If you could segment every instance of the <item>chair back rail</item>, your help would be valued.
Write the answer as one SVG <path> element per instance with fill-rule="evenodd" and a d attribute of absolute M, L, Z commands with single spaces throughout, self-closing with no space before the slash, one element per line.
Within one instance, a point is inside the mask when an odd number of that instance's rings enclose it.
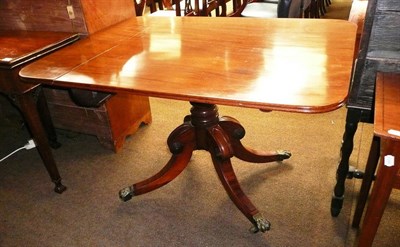
<path fill-rule="evenodd" d="M 277 9 L 276 18 L 300 18 L 303 16 L 304 8 L 304 3 L 308 1 L 308 0 L 233 0 L 233 12 L 227 16 L 236 17 L 241 17 L 244 10 L 249 4 L 256 3 L 277 4 Z"/>

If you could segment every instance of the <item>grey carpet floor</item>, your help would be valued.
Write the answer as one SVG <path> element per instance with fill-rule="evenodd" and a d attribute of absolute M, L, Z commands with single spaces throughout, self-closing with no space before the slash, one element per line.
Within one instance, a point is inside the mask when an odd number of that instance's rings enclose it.
<path fill-rule="evenodd" d="M 244 145 L 261 150 L 288 149 L 294 154 L 288 161 L 263 164 L 250 164 L 233 158 L 233 165 L 243 189 L 257 207 L 272 224 L 272 229 L 264 234 L 253 234 L 248 231 L 250 224 L 228 198 L 215 173 L 209 154 L 203 151 L 195 152 L 186 170 L 176 179 L 160 189 L 125 202 L 119 201 L 118 190 L 153 175 L 167 162 L 170 156 L 165 140 L 171 131 L 182 122 L 182 118 L 189 112 L 190 105 L 185 102 L 156 99 L 151 99 L 153 123 L 147 126 L 142 126 L 137 133 L 128 138 L 121 152 L 116 154 L 100 145 L 95 137 L 63 130 L 57 130 L 62 147 L 53 152 L 67 191 L 60 195 L 51 191 L 53 187 L 36 150 L 23 150 L 0 163 L 0 246 L 208 246 L 313 246 L 318 247 L 353 246 L 356 241 L 357 230 L 350 227 L 351 218 L 360 181 L 350 180 L 346 182 L 346 197 L 342 213 L 336 218 L 330 217 L 330 203 L 346 113 L 345 107 L 329 113 L 311 115 L 276 112 L 266 113 L 253 109 L 220 106 L 221 115 L 232 116 L 239 120 L 246 129 L 246 135 L 243 140 Z M 29 136 L 17 112 L 2 98 L 0 107 L 0 158 L 25 144 Z M 400 223 L 396 218 L 399 207 L 399 193 L 394 191 L 376 237 L 375 246 L 400 246 L 400 238 L 397 233 Z M 355 145 L 350 161 L 353 166 L 363 169 L 372 137 L 372 125 L 361 123 L 354 140 Z M 331 8 L 344 2 L 334 0 Z"/>
<path fill-rule="evenodd" d="M 329 211 L 332 189 L 335 182 L 335 172 L 344 122 L 345 108 L 330 113 L 311 115 L 275 112 L 265 113 L 257 110 L 220 106 L 220 114 L 236 117 L 246 129 L 247 133 L 243 140 L 244 145 L 262 150 L 288 149 L 294 154 L 288 161 L 265 164 L 250 164 L 234 159 L 234 167 L 243 189 L 258 208 L 272 223 L 272 230 L 264 234 L 251 234 L 248 230 L 250 224 L 228 198 L 215 173 L 208 152 L 196 151 L 187 169 L 176 179 L 169 184 L 155 191 L 135 198 L 127 202 L 120 201 L 117 194 L 119 189 L 153 175 L 166 163 L 170 156 L 166 144 L 167 135 L 182 121 L 182 116 L 188 113 L 189 103 L 151 98 L 153 123 L 140 128 L 138 132 L 127 139 L 123 150 L 117 154 L 101 146 L 95 137 L 59 130 L 59 138 L 63 146 L 53 152 L 67 189 L 61 196 L 52 192 L 52 185 L 35 149 L 21 151 L 0 164 L 0 246 L 231 246 L 345 246 L 348 240 L 349 222 L 352 207 L 353 181 L 348 182 L 348 199 L 341 214 L 336 218 L 331 217 Z M 2 156 L 25 143 L 29 135 L 10 121 L 18 122 L 18 118 L 8 114 L 8 121 L 2 121 L 0 146 Z M 363 130 L 357 134 L 354 153 L 361 153 Z M 351 163 L 356 163 L 360 155 L 355 155 Z"/>

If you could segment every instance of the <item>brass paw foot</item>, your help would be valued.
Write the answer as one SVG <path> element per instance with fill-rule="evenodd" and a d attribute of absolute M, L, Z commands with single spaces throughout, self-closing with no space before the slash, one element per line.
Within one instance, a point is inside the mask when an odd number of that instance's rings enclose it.
<path fill-rule="evenodd" d="M 131 199 L 134 195 L 134 190 L 132 186 L 128 186 L 130 187 L 127 187 L 119 191 L 119 196 L 121 200 L 125 202 Z"/>
<path fill-rule="evenodd" d="M 259 213 L 255 215 L 254 214 L 253 218 L 255 222 L 255 223 L 250 229 L 250 230 L 252 233 L 256 233 L 260 231 L 264 233 L 265 232 L 269 230 L 270 230 L 271 226 L 270 222 L 263 217 L 261 213 Z"/>
<path fill-rule="evenodd" d="M 281 161 L 285 159 L 287 159 L 291 157 L 291 152 L 287 150 L 277 150 L 278 156 L 278 160 Z"/>

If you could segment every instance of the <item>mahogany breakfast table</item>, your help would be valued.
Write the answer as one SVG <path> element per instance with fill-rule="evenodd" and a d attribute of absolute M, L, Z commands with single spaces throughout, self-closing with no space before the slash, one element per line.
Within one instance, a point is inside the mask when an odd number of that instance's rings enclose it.
<path fill-rule="evenodd" d="M 80 38 L 78 34 L 71 33 L 40 31 L 30 31 L 0 30 L 0 92 L 12 99 L 22 114 L 44 164 L 52 180 L 55 184 L 55 191 L 60 194 L 67 188 L 61 183 L 61 179 L 49 145 L 49 140 L 52 148 L 60 145 L 57 141 L 44 96 L 41 90 L 37 90 L 40 83 L 32 84 L 22 83 L 18 74 L 21 68 L 38 58 L 42 57 L 75 41 Z"/>
<path fill-rule="evenodd" d="M 160 172 L 145 180 L 122 189 L 119 193 L 120 198 L 125 201 L 163 186 L 178 176 L 187 165 L 194 150 L 205 150 L 210 153 L 216 172 L 231 200 L 253 225 L 252 232 L 270 230 L 270 224 L 261 214 L 241 189 L 232 167 L 230 158 L 234 156 L 244 161 L 260 163 L 284 160 L 290 157 L 290 151 L 261 152 L 244 147 L 240 140 L 245 136 L 245 129 L 233 117 L 219 117 L 217 104 L 281 111 L 312 113 L 327 112 L 341 107 L 344 103 L 348 92 L 356 30 L 356 25 L 340 20 L 288 19 L 157 17 L 132 18 L 89 36 L 26 67 L 19 73 L 25 82 L 110 92 L 129 92 L 138 95 L 188 101 L 192 104 L 190 114 L 184 118 L 184 123 L 171 132 L 167 142 L 172 156 Z"/>

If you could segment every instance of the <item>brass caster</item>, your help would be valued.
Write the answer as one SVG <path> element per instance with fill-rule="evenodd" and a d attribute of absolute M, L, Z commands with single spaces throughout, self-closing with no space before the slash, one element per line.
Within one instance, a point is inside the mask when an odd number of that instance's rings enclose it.
<path fill-rule="evenodd" d="M 52 181 L 56 184 L 55 185 L 54 191 L 59 194 L 63 193 L 63 192 L 68 188 L 61 183 L 61 179 L 60 179 L 56 181 Z"/>
<path fill-rule="evenodd" d="M 255 215 L 254 214 L 253 218 L 255 222 L 253 226 L 250 228 L 250 232 L 255 233 L 259 232 L 260 231 L 263 233 L 270 230 L 271 226 L 271 223 L 263 217 L 261 213 L 259 213 Z"/>
<path fill-rule="evenodd" d="M 119 191 L 119 196 L 121 200 L 125 202 L 131 199 L 134 195 L 134 190 L 132 186 L 128 186 L 130 187 L 127 187 Z"/>
<path fill-rule="evenodd" d="M 287 150 L 279 150 L 275 151 L 277 152 L 279 156 L 278 160 L 281 161 L 285 159 L 287 159 L 291 157 L 291 152 Z"/>

